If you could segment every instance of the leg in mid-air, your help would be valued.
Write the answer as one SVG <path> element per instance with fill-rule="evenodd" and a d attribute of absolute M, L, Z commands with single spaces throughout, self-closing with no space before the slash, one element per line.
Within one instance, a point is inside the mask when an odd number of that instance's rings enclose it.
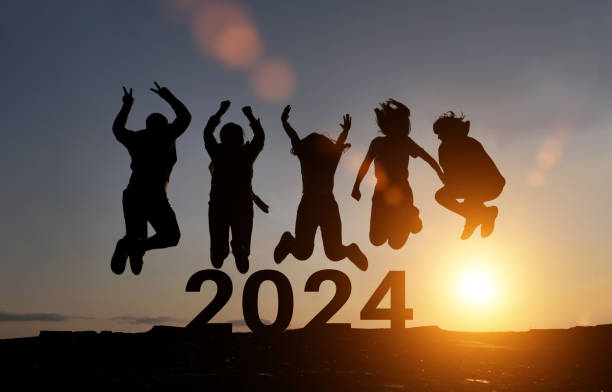
<path fill-rule="evenodd" d="M 165 192 L 161 192 L 158 194 L 147 194 L 147 199 L 145 213 L 139 223 L 143 225 L 140 229 L 144 235 L 139 235 L 133 248 L 130 254 L 130 266 L 134 274 L 137 275 L 141 272 L 143 264 L 143 257 L 146 252 L 153 249 L 161 249 L 176 246 L 180 239 L 180 232 L 176 216 L 167 199 Z M 153 236 L 147 238 L 146 231 L 146 221 L 150 222 L 155 232 Z"/>
<path fill-rule="evenodd" d="M 390 210 L 388 218 L 389 226 L 393 228 L 389 233 L 389 246 L 393 249 L 397 250 L 403 247 L 409 237 L 410 233 L 417 233 L 421 231 L 422 227 L 422 222 L 419 216 L 419 210 L 414 205 L 413 192 L 407 182 L 397 189 L 401 189 L 401 197 L 397 203 Z"/>
<path fill-rule="evenodd" d="M 474 196 L 478 204 L 479 203 L 485 208 L 480 208 L 481 218 L 482 223 L 481 228 L 481 237 L 485 238 L 492 234 L 498 213 L 498 208 L 495 206 L 485 206 L 485 202 L 493 200 L 498 197 L 501 193 L 505 184 L 505 180 L 501 180 L 501 181 L 488 184 L 488 186 L 480 186 Z M 465 201 L 470 201 L 468 197 Z"/>
<path fill-rule="evenodd" d="M 117 274 L 123 273 L 129 256 L 131 266 L 133 261 L 142 263 L 142 256 L 144 252 L 141 249 L 143 243 L 147 237 L 147 218 L 146 209 L 140 199 L 139 194 L 135 189 L 128 187 L 123 193 L 122 201 L 126 231 L 126 235 L 118 241 L 111 262 L 111 269 Z M 141 271 L 133 271 L 136 275 Z"/>
<path fill-rule="evenodd" d="M 307 197 L 303 197 L 298 207 L 295 228 L 295 237 L 289 232 L 284 232 L 274 252 L 274 258 L 276 263 L 280 263 L 285 259 L 288 254 L 292 254 L 297 260 L 306 260 L 312 255 L 314 248 L 314 241 L 317 228 L 319 224 L 316 212 L 318 198 L 311 199 Z"/>
<path fill-rule="evenodd" d="M 388 212 L 389 208 L 383 197 L 382 193 L 375 192 L 372 202 L 369 237 L 372 244 L 376 246 L 382 246 L 389 238 L 389 214 Z"/>
<path fill-rule="evenodd" d="M 253 217 L 254 213 L 253 208 L 253 204 L 250 200 L 247 202 L 240 203 L 234 207 L 233 213 L 230 226 L 232 235 L 231 246 L 238 271 L 243 274 L 247 272 L 249 268 L 249 260 L 253 222 Z"/>
<path fill-rule="evenodd" d="M 461 237 L 462 240 L 468 239 L 479 225 L 484 223 L 486 227 L 481 228 L 481 233 L 483 237 L 490 235 L 493 229 L 494 221 L 497 215 L 497 207 L 486 207 L 482 198 L 475 195 L 469 195 L 464 192 L 460 192 L 448 186 L 445 186 L 437 191 L 435 195 L 436 201 L 444 207 L 464 217 L 466 221 Z M 465 200 L 462 202 L 457 201 L 461 198 Z"/>
<path fill-rule="evenodd" d="M 320 224 L 324 250 L 327 257 L 333 261 L 338 261 L 347 258 L 360 269 L 364 271 L 367 270 L 368 264 L 367 257 L 362 253 L 357 244 L 353 243 L 345 247 L 342 242 L 342 226 L 338 206 L 336 200 L 327 200 L 325 204 L 320 206 L 323 210 L 323 214 L 320 214 L 323 218 Z"/>
<path fill-rule="evenodd" d="M 211 262 L 214 268 L 221 268 L 230 251 L 229 244 L 229 238 L 230 222 L 227 207 L 225 207 L 220 204 L 209 202 L 209 217 L 210 250 L 210 256 Z"/>

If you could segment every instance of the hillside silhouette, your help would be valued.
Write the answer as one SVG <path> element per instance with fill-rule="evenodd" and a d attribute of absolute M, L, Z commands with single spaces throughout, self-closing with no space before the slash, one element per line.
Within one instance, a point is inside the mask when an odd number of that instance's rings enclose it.
<path fill-rule="evenodd" d="M 609 358 L 612 351 L 612 325 L 573 328 L 561 330 L 533 330 L 526 332 L 505 332 L 483 333 L 445 331 L 435 327 L 418 327 L 397 332 L 384 329 L 351 329 L 334 326 L 325 329 L 291 330 L 275 336 L 263 336 L 250 333 L 230 333 L 229 329 L 213 326 L 205 332 L 194 333 L 182 328 L 157 326 L 145 333 L 81 332 L 42 331 L 38 337 L 1 340 L 3 383 L 17 385 L 26 390 L 41 389 L 117 390 L 146 391 L 191 390 L 339 391 L 343 390 L 388 391 L 414 390 L 425 391 L 608 391 L 612 386 Z"/>

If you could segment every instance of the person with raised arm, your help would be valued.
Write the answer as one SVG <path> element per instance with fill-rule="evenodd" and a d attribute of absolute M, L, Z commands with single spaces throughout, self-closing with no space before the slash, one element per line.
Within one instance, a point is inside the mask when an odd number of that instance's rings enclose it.
<path fill-rule="evenodd" d="M 216 268 L 221 268 L 230 251 L 229 232 L 232 234 L 231 247 L 238 271 L 245 274 L 248 270 L 254 212 L 253 207 L 254 202 L 263 212 L 268 212 L 268 206 L 252 191 L 253 164 L 264 146 L 265 135 L 259 119 L 254 116 L 250 106 L 243 107 L 242 111 L 248 120 L 255 137 L 245 144 L 243 128 L 237 124 L 231 122 L 225 123 L 220 132 L 220 144 L 213 133 L 219 124 L 222 116 L 230 106 L 230 101 L 226 100 L 221 103 L 217 112 L 209 118 L 203 133 L 205 148 L 211 158 L 210 171 L 212 175 L 209 206 L 210 255 L 212 265 Z"/>
<path fill-rule="evenodd" d="M 410 233 L 418 233 L 422 228 L 422 222 L 419 216 L 419 210 L 414 206 L 413 193 L 408 180 L 408 165 L 410 157 L 419 157 L 426 161 L 443 180 L 443 173 L 437 162 L 421 147 L 409 137 L 411 128 L 410 111 L 405 105 L 393 99 L 389 99 L 374 109 L 378 126 L 383 135 L 375 138 L 371 143 L 367 153 L 359 169 L 351 195 L 358 201 L 361 199 L 360 185 L 373 161 L 377 181 L 372 199 L 372 204 L 369 236 L 372 244 L 379 246 L 387 242 L 392 249 L 400 249 L 406 242 Z"/>
<path fill-rule="evenodd" d="M 281 117 L 283 127 L 291 142 L 292 147 L 291 152 L 299 159 L 302 177 L 302 197 L 298 208 L 295 226 L 295 236 L 288 232 L 284 232 L 274 252 L 274 259 L 276 263 L 280 263 L 290 254 L 300 260 L 306 260 L 312 255 L 316 231 L 320 226 L 324 250 L 327 257 L 334 262 L 347 258 L 361 270 L 367 270 L 368 264 L 367 258 L 355 243 L 345 246 L 342 242 L 342 226 L 338 205 L 333 195 L 334 177 L 339 161 L 344 150 L 351 145 L 345 144 L 351 125 L 351 117 L 347 114 L 343 117 L 343 121 L 340 125 L 342 130 L 336 142 L 319 133 L 312 133 L 301 139 L 289 123 L 288 119 L 291 108 L 288 104 L 284 110 Z"/>
<path fill-rule="evenodd" d="M 131 165 L 132 173 L 127 187 L 123 193 L 123 209 L 125 221 L 126 233 L 124 237 L 118 240 L 111 261 L 111 268 L 114 273 L 119 274 L 123 273 L 129 256 L 131 271 L 137 275 L 142 271 L 144 253 L 149 250 L 176 246 L 180 238 L 180 232 L 175 214 L 167 198 L 166 190 L 172 169 L 177 160 L 176 141 L 186 130 L 191 120 L 191 116 L 187 108 L 165 87 L 160 87 L 155 81 L 155 88 L 150 89 L 171 105 L 177 117 L 171 124 L 161 113 L 153 113 L 147 117 L 145 130 L 133 131 L 126 129 L 127 118 L 134 101 L 131 87 L 129 91 L 123 86 L 123 104 L 113 124 L 113 132 L 118 141 L 126 147 L 131 157 Z M 156 232 L 153 236 L 147 238 L 147 225 L 149 221 Z"/>

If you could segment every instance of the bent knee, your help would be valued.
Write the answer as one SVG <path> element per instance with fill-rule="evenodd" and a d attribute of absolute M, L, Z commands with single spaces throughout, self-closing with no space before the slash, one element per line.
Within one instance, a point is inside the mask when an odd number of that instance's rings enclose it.
<path fill-rule="evenodd" d="M 173 230 L 167 233 L 166 232 L 165 238 L 168 245 L 169 246 L 177 246 L 180 240 L 181 235 L 180 231 L 177 227 L 176 230 Z"/>
<path fill-rule="evenodd" d="M 390 238 L 388 243 L 391 248 L 395 250 L 398 250 L 403 247 L 406 242 L 408 238 L 408 235 L 406 235 L 401 238 Z"/>
<path fill-rule="evenodd" d="M 314 250 L 314 244 L 311 246 L 307 246 L 297 247 L 291 252 L 296 259 L 301 260 L 307 260 L 312 254 Z"/>
<path fill-rule="evenodd" d="M 346 252 L 344 251 L 345 247 L 341 246 L 342 247 L 335 247 L 331 249 L 325 249 L 325 253 L 328 259 L 332 260 L 333 261 L 339 261 L 345 258 L 346 256 Z"/>
<path fill-rule="evenodd" d="M 375 246 L 380 246 L 384 244 L 387 240 L 387 237 L 383 234 L 370 231 L 370 236 L 369 234 L 370 242 Z"/>

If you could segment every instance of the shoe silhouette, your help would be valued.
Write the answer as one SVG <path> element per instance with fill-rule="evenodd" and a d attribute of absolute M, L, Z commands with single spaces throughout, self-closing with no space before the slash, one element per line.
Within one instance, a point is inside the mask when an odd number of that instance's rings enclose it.
<path fill-rule="evenodd" d="M 478 221 L 474 218 L 466 218 L 466 220 L 463 231 L 461 235 L 461 240 L 465 240 L 471 237 L 476 228 L 480 225 L 480 222 Z"/>
<path fill-rule="evenodd" d="M 280 240 L 274 251 L 274 261 L 279 264 L 287 257 L 290 252 L 292 245 L 293 237 L 290 232 L 284 232 L 282 235 Z"/>
<path fill-rule="evenodd" d="M 128 257 L 127 246 L 127 241 L 123 238 L 117 241 L 116 245 L 111 261 L 111 269 L 114 273 L 119 275 L 123 273 L 125 269 Z"/>
<path fill-rule="evenodd" d="M 485 238 L 491 235 L 494 230 L 495 220 L 498 214 L 498 209 L 496 206 L 487 207 L 486 215 L 484 220 L 481 226 L 481 238 Z"/>
<path fill-rule="evenodd" d="M 134 275 L 138 275 L 141 273 L 143 265 L 143 257 L 144 253 L 135 253 L 130 255 L 129 257 L 131 270 L 132 271 Z"/>

